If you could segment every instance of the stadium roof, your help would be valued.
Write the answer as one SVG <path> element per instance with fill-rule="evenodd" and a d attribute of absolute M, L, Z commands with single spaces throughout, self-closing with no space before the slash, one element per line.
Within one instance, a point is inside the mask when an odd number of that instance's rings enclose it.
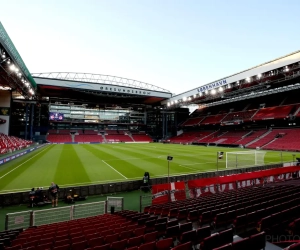
<path fill-rule="evenodd" d="M 114 76 L 86 73 L 62 72 L 56 72 L 52 73 L 36 73 L 32 74 L 38 86 L 38 92 L 41 98 L 48 97 L 53 100 L 60 101 L 76 101 L 99 103 L 113 103 L 118 104 L 123 103 L 123 105 L 132 103 L 137 104 L 148 104 L 152 105 L 156 104 L 159 105 L 161 101 L 172 96 L 172 94 L 167 90 L 157 86 L 135 80 Z"/>
<path fill-rule="evenodd" d="M 300 60 L 300 50 L 297 51 L 273 60 L 240 72 L 223 78 L 213 82 L 206 84 L 194 89 L 172 97 L 170 99 L 162 101 L 162 104 L 166 105 L 170 108 L 174 108 L 181 105 L 205 103 L 210 103 L 215 102 L 219 99 L 227 99 L 236 96 L 241 96 L 241 93 L 249 92 L 252 95 L 270 88 L 270 83 L 275 80 L 276 76 L 278 76 L 277 81 L 280 79 L 281 82 L 295 78 L 299 78 Z"/>
<path fill-rule="evenodd" d="M 0 83 L 0 87 L 3 89 L 10 89 L 18 91 L 22 95 L 26 98 L 32 98 L 35 94 L 35 90 L 37 86 L 29 71 L 17 50 L 6 31 L 1 22 L 0 23 Z"/>
<path fill-rule="evenodd" d="M 54 79 L 65 80 L 76 82 L 81 82 L 98 83 L 128 87 L 149 90 L 162 92 L 171 93 L 170 91 L 154 85 L 131 79 L 115 76 L 87 73 L 64 72 L 53 72 L 49 73 L 33 73 L 32 75 L 33 77 L 46 78 Z"/>

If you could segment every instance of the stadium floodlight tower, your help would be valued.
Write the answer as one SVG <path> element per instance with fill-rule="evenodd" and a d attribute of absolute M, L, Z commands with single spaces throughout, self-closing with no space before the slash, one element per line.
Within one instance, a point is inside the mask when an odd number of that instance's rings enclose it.
<path fill-rule="evenodd" d="M 250 150 L 248 151 L 240 151 L 230 152 L 226 152 L 226 168 L 239 168 L 255 166 L 260 166 L 265 165 L 264 159 L 266 152 L 264 151 L 254 150 Z"/>

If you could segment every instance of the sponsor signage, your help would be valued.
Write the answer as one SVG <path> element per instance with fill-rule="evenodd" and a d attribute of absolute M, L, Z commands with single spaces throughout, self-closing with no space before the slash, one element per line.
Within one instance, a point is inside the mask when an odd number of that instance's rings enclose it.
<path fill-rule="evenodd" d="M 153 94 L 151 91 L 145 90 L 141 90 L 132 88 L 122 87 L 115 86 L 111 86 L 100 84 L 99 89 L 101 91 L 114 92 L 121 93 L 143 95 L 149 96 Z"/>
<path fill-rule="evenodd" d="M 0 23 L 0 42 L 5 49 L 9 54 L 9 55 L 17 65 L 27 78 L 33 87 L 36 88 L 36 84 L 29 71 L 26 66 L 17 50 L 14 45 L 3 26 L 1 22 Z"/>
<path fill-rule="evenodd" d="M 17 153 L 9 157 L 3 158 L 5 159 L 0 160 L 0 165 L 1 165 L 12 160 L 17 158 L 21 156 L 31 152 L 35 150 L 44 146 L 45 144 L 41 145 L 40 145 L 36 147 L 32 148 L 20 153 Z"/>
<path fill-rule="evenodd" d="M 222 86 L 227 85 L 227 80 L 225 79 L 218 81 L 202 86 L 197 89 L 198 92 L 206 92 L 204 91 L 209 90 L 217 88 Z"/>

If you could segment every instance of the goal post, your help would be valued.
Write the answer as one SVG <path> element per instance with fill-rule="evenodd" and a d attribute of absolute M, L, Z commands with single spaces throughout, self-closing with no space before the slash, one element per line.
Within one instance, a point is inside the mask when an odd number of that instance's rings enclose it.
<path fill-rule="evenodd" d="M 265 165 L 264 160 L 264 159 L 266 152 L 264 151 L 252 150 L 250 151 L 240 151 L 230 152 L 226 152 L 226 168 L 239 168 L 255 166 L 260 166 Z"/>

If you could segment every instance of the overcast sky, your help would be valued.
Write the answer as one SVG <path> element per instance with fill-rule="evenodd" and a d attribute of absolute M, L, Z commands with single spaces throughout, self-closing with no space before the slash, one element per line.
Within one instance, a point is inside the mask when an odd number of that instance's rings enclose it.
<path fill-rule="evenodd" d="M 54 72 L 81 72 L 120 76 L 141 81 L 162 87 L 178 94 L 192 89 L 295 51 L 300 49 L 299 14 L 300 0 L 194 0 L 80 0 L 0 0 L 0 19 L 31 73 Z"/>

